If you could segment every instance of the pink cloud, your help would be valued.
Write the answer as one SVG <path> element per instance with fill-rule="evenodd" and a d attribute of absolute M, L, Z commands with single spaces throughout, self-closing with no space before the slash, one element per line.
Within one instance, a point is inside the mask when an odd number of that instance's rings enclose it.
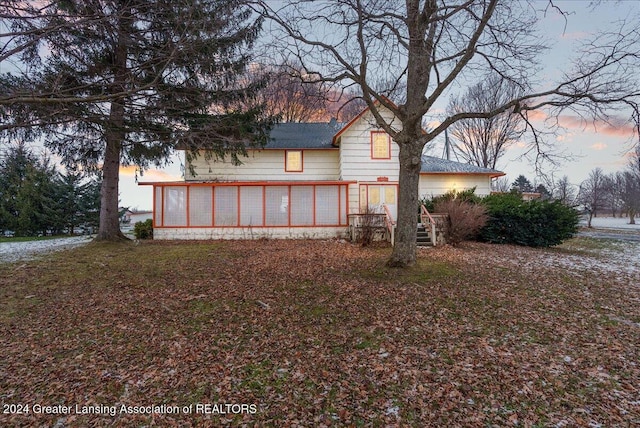
<path fill-rule="evenodd" d="M 548 116 L 544 111 L 540 110 L 532 110 L 526 112 L 527 117 L 529 120 L 538 121 L 543 121 L 549 118 L 548 117 Z"/>
<path fill-rule="evenodd" d="M 167 172 L 155 169 L 149 169 L 151 170 L 144 171 L 141 175 L 138 170 L 138 177 L 144 181 L 182 181 L 183 179 L 181 176 L 173 174 L 167 173 Z M 135 176 L 137 166 L 121 166 L 120 169 L 120 175 L 123 176 L 131 177 Z"/>
<path fill-rule="evenodd" d="M 427 130 L 428 129 L 434 129 L 439 126 L 442 122 L 438 120 L 433 120 L 426 123 Z"/>
<path fill-rule="evenodd" d="M 620 118 L 613 118 L 609 121 L 599 120 L 588 120 L 578 116 L 562 115 L 557 118 L 559 126 L 569 130 L 577 130 L 596 133 L 616 137 L 630 138 L 636 135 L 636 129 L 633 124 Z M 541 112 L 530 112 L 528 117 L 532 120 L 556 120 L 552 117 L 545 114 L 547 113 Z"/>
<path fill-rule="evenodd" d="M 608 123 L 603 122 L 599 128 L 598 126 L 597 132 L 612 136 L 617 136 L 629 138 L 634 136 L 636 133 L 636 128 L 632 124 L 626 123 L 620 126 L 616 126 Z"/>
<path fill-rule="evenodd" d="M 604 150 L 609 146 L 607 144 L 601 143 L 596 143 L 590 146 L 593 150 L 599 151 Z"/>
<path fill-rule="evenodd" d="M 573 142 L 575 134 L 572 132 L 569 132 L 559 135 L 556 136 L 556 141 L 561 142 Z"/>
<path fill-rule="evenodd" d="M 598 120 L 592 121 L 588 121 L 582 118 L 575 116 L 560 116 L 559 121 L 560 125 L 566 128 L 573 129 L 579 129 L 609 136 L 622 137 L 628 138 L 635 135 L 635 128 L 633 125 L 618 118 L 614 118 L 610 121 Z"/>

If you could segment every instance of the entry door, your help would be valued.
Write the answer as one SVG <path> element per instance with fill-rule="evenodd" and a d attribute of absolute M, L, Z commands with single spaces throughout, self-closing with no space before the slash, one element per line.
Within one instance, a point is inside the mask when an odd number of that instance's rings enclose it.
<path fill-rule="evenodd" d="M 361 212 L 364 212 L 367 206 L 379 213 L 384 213 L 383 205 L 386 205 L 395 221 L 397 218 L 397 184 L 379 184 L 360 184 L 360 206 Z"/>

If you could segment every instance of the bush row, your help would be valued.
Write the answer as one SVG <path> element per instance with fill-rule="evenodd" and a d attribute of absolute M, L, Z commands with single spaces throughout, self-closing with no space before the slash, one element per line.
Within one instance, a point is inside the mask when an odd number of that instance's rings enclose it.
<path fill-rule="evenodd" d="M 451 243 L 455 245 L 459 241 L 457 237 L 470 238 L 474 237 L 485 242 L 504 244 L 512 244 L 535 247 L 547 247 L 557 245 L 574 236 L 578 231 L 579 216 L 576 210 L 557 201 L 540 200 L 524 201 L 519 193 L 509 193 L 495 194 L 482 198 L 475 195 L 473 189 L 459 193 L 450 193 L 431 199 L 426 205 L 436 212 L 450 213 L 449 226 L 453 230 L 446 233 L 448 238 L 452 235 L 455 239 Z M 470 209 L 474 206 L 480 206 L 484 210 Z M 487 220 L 482 226 L 478 226 L 483 219 Z M 446 201 L 455 201 L 452 203 L 443 203 Z"/>

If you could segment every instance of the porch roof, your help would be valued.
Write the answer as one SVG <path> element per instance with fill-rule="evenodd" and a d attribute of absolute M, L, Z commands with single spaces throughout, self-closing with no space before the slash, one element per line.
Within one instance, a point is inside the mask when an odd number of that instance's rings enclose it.
<path fill-rule="evenodd" d="M 493 177 L 497 177 L 505 175 L 505 173 L 494 169 L 481 167 L 474 165 L 457 162 L 431 156 L 423 155 L 421 165 L 421 174 L 463 174 L 486 175 Z"/>
<path fill-rule="evenodd" d="M 300 180 L 298 181 L 167 181 L 145 182 L 139 182 L 138 185 L 171 186 L 266 186 L 301 186 L 324 185 L 343 185 L 356 184 L 358 181 L 348 180 L 324 180 L 306 181 Z"/>

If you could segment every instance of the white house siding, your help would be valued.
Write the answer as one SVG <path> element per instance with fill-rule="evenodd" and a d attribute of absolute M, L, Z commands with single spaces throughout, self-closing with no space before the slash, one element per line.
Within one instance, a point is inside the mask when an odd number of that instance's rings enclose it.
<path fill-rule="evenodd" d="M 153 219 L 153 213 L 151 212 L 141 212 L 137 213 L 132 213 L 130 216 L 130 224 L 134 225 L 135 223 L 139 222 L 143 222 L 149 219 Z"/>
<path fill-rule="evenodd" d="M 186 175 L 186 181 L 308 181 L 337 180 L 339 176 L 339 149 L 303 149 L 303 172 L 285 172 L 285 149 L 267 149 L 265 150 L 250 150 L 247 158 L 241 158 L 243 165 L 233 166 L 229 159 L 225 162 L 208 160 L 202 155 L 193 161 L 196 175 L 192 175 L 187 167 Z"/>
<path fill-rule="evenodd" d="M 263 238 L 276 239 L 318 239 L 345 238 L 349 236 L 349 231 L 348 227 L 342 226 L 340 227 L 279 227 L 257 228 L 246 227 L 212 228 L 162 228 L 154 229 L 154 239 L 163 240 L 200 240 L 223 239 L 259 239 Z"/>
<path fill-rule="evenodd" d="M 482 196 L 489 195 L 491 191 L 491 179 L 488 175 L 438 174 L 421 174 L 419 182 L 419 198 L 437 196 L 448 192 L 452 190 L 460 191 L 476 187 L 475 195 Z"/>
<path fill-rule="evenodd" d="M 378 181 L 380 177 L 384 177 L 391 183 L 397 183 L 399 176 L 399 165 L 398 161 L 399 149 L 396 143 L 391 140 L 391 159 L 371 159 L 371 131 L 378 131 L 374 118 L 371 113 L 368 111 L 340 135 L 340 179 L 372 183 Z M 358 213 L 360 209 L 360 193 L 358 184 L 351 184 L 349 188 L 349 213 Z M 380 110 L 384 118 L 390 122 L 393 117 L 390 111 Z M 397 127 L 400 127 L 401 123 L 397 122 Z"/>

